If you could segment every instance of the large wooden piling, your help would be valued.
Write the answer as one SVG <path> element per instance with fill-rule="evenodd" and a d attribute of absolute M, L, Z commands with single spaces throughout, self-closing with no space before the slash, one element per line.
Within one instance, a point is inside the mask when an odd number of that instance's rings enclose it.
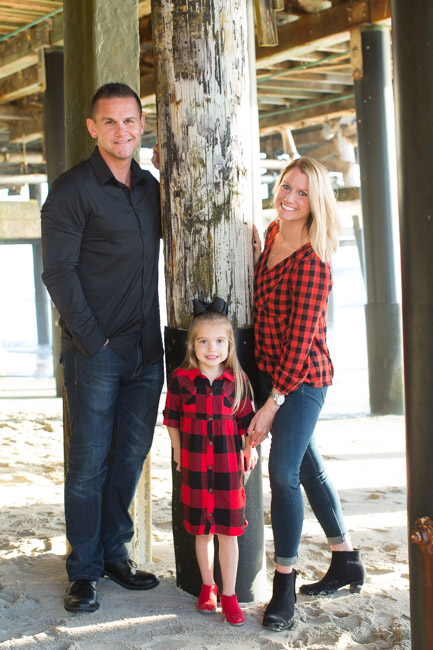
<path fill-rule="evenodd" d="M 247 16 L 245 0 L 198 0 L 186 3 L 167 0 L 152 0 L 158 118 L 158 137 L 161 161 L 161 183 L 169 337 L 166 348 L 167 369 L 174 369 L 183 354 L 184 331 L 191 321 L 193 298 L 210 299 L 218 295 L 229 303 L 229 314 L 237 331 L 238 345 L 252 359 L 252 293 L 253 285 L 252 240 L 251 137 L 249 99 L 249 71 L 247 55 Z M 241 562 L 238 574 L 237 592 L 240 600 L 251 600 L 263 593 L 263 522 L 260 466 L 246 480 L 248 528 L 239 540 Z M 200 591 L 200 578 L 195 560 L 194 538 L 184 531 L 181 511 L 178 479 L 174 471 L 173 525 L 178 585 L 192 593 Z"/>

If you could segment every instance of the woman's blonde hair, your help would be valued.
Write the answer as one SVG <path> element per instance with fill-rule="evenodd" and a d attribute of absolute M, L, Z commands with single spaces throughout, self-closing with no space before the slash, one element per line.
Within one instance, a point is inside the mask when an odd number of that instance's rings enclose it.
<path fill-rule="evenodd" d="M 224 326 L 226 335 L 228 340 L 228 355 L 223 365 L 234 373 L 234 384 L 235 390 L 233 407 L 233 413 L 237 412 L 242 400 L 246 398 L 248 394 L 252 392 L 250 384 L 246 375 L 243 371 L 239 362 L 236 351 L 235 339 L 233 327 L 231 321 L 225 315 L 215 312 L 206 312 L 194 317 L 189 328 L 187 337 L 185 358 L 181 366 L 184 369 L 191 369 L 200 367 L 194 349 L 194 345 L 199 327 L 206 323 L 215 324 L 220 323 Z"/>
<path fill-rule="evenodd" d="M 309 178 L 309 197 L 311 211 L 307 226 L 310 242 L 313 249 L 322 261 L 329 261 L 337 249 L 341 227 L 340 220 L 338 216 L 336 199 L 329 176 L 329 172 L 323 164 L 309 157 L 301 157 L 290 162 L 282 171 L 273 190 L 275 196 L 287 172 L 296 167 Z"/>

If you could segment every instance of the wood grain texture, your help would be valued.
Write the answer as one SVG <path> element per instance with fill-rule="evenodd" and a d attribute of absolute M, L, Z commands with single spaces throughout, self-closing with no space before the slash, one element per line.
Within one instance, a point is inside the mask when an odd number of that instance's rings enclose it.
<path fill-rule="evenodd" d="M 162 0 L 152 0 L 152 21 L 154 34 L 158 121 L 158 135 L 161 163 L 161 183 L 166 279 L 168 326 L 187 328 L 191 318 L 193 297 L 208 300 L 218 295 L 229 302 L 229 315 L 237 328 L 251 324 L 252 280 L 252 204 L 250 183 L 251 141 L 249 107 L 245 1 L 241 0 L 201 0 L 185 3 Z"/>

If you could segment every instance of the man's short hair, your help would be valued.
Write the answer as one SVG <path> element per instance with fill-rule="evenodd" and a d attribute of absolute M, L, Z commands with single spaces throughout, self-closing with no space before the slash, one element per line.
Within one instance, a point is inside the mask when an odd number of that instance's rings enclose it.
<path fill-rule="evenodd" d="M 127 84 L 119 82 L 110 82 L 99 87 L 91 101 L 90 112 L 93 119 L 97 104 L 100 99 L 108 99 L 120 97 L 131 97 L 135 99 L 138 106 L 140 117 L 142 113 L 142 105 L 139 97 Z"/>

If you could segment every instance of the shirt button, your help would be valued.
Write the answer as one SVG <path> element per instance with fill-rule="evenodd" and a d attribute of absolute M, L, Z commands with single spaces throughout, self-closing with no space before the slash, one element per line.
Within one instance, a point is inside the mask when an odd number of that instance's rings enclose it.
<path fill-rule="evenodd" d="M 207 467 L 209 468 L 207 469 L 212 470 L 212 466 L 211 465 Z"/>
<path fill-rule="evenodd" d="M 213 444 L 213 441 L 209 441 L 208 444 L 210 446 L 214 445 Z"/>

